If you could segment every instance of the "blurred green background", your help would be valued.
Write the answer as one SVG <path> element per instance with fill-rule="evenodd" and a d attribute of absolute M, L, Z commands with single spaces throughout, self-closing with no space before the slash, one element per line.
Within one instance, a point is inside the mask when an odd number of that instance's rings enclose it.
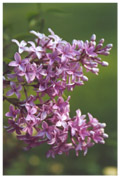
<path fill-rule="evenodd" d="M 81 87 L 76 87 L 73 92 L 66 92 L 67 95 L 71 95 L 70 106 L 71 104 L 71 117 L 75 115 L 75 110 L 79 108 L 81 109 L 82 113 L 86 114 L 89 111 L 102 122 L 106 122 L 107 126 L 105 130 L 109 135 L 105 145 L 98 144 L 88 150 L 88 154 L 84 157 L 81 152 L 78 157 L 75 156 L 75 152 L 71 151 L 69 156 L 61 155 L 63 156 L 58 156 L 54 159 L 45 157 L 45 154 L 48 149 L 48 145 L 44 145 L 34 148 L 27 152 L 21 149 L 26 145 L 20 141 L 17 140 L 14 134 L 8 134 L 5 130 L 3 135 L 4 139 L 4 153 L 4 169 L 3 174 L 6 175 L 113 175 L 117 175 L 117 3 L 44 3 L 40 4 L 34 3 L 3 3 L 3 40 L 4 70 L 6 70 L 7 66 L 6 64 L 12 59 L 17 48 L 11 41 L 11 39 L 15 38 L 19 40 L 32 40 L 34 36 L 29 34 L 29 30 L 34 30 L 48 34 L 48 28 L 50 27 L 57 34 L 64 39 L 70 42 L 74 39 L 89 40 L 92 34 L 95 33 L 97 37 L 97 43 L 101 38 L 105 38 L 105 44 L 113 43 L 113 48 L 109 57 L 104 57 L 104 60 L 109 62 L 108 68 L 100 67 L 100 74 L 97 76 L 89 73 L 85 74 L 89 77 L 89 81 L 85 83 L 85 85 Z M 5 101 L 3 105 L 4 111 L 4 115 L 8 110 L 9 106 L 8 102 Z M 7 125 L 7 118 L 3 115 L 3 121 L 4 125 Z"/>

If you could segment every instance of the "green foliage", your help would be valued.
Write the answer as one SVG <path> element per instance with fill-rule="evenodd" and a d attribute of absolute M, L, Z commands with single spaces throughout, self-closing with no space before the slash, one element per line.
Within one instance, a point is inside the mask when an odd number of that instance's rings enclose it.
<path fill-rule="evenodd" d="M 64 11 L 61 9 L 54 8 L 50 8 L 45 11 L 48 13 L 53 13 L 51 14 L 55 13 L 53 14 L 59 14 L 59 13 L 63 15 L 64 15 L 65 11 Z"/>

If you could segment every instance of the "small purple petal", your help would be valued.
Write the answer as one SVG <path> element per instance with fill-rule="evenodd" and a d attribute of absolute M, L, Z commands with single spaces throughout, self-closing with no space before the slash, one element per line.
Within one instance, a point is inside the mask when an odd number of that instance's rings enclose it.
<path fill-rule="evenodd" d="M 14 67 L 18 66 L 18 63 L 15 61 L 11 61 L 9 64 L 9 66 L 13 66 Z"/>
<path fill-rule="evenodd" d="M 14 91 L 12 89 L 10 90 L 5 94 L 8 96 L 12 96 L 14 93 Z"/>
<path fill-rule="evenodd" d="M 44 121 L 43 120 L 42 127 L 44 129 L 48 128 L 48 124 Z"/>
<path fill-rule="evenodd" d="M 11 117 L 11 113 L 9 112 L 8 111 L 5 115 L 5 116 L 10 117 Z"/>
<path fill-rule="evenodd" d="M 19 53 L 16 52 L 14 56 L 15 61 L 16 59 L 16 61 L 18 65 L 21 61 L 21 55 L 20 57 Z"/>
<path fill-rule="evenodd" d="M 22 95 L 18 92 L 15 92 L 16 95 L 19 100 L 21 96 Z"/>
<path fill-rule="evenodd" d="M 37 111 L 38 110 L 34 107 L 32 107 L 31 111 L 30 109 L 31 114 L 35 114 Z"/>

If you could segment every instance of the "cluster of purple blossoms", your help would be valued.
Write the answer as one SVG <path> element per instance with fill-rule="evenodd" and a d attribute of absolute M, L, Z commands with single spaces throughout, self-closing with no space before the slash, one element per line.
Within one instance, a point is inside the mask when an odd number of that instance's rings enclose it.
<path fill-rule="evenodd" d="M 72 91 L 76 85 L 79 86 L 83 85 L 88 79 L 83 73 L 83 66 L 87 72 L 90 71 L 97 75 L 99 71 L 98 65 L 108 66 L 107 62 L 101 60 L 100 55 L 109 55 L 112 45 L 111 43 L 103 47 L 104 39 L 101 39 L 96 46 L 96 36 L 93 34 L 90 41 L 74 40 L 70 43 L 62 39 L 49 28 L 50 35 L 47 36 L 38 32 L 32 31 L 30 32 L 37 37 L 34 42 L 32 41 L 25 42 L 24 40 L 20 42 L 14 39 L 12 41 L 18 45 L 18 52 L 15 53 L 14 60 L 9 63 L 9 67 L 13 67 L 13 71 L 4 78 L 4 84 L 10 85 L 10 90 L 6 94 L 6 96 L 12 96 L 14 93 L 17 97 L 17 102 L 13 101 L 9 108 L 9 112 L 5 113 L 8 118 L 9 127 L 6 127 L 8 132 L 16 132 L 17 138 L 24 141 L 27 145 L 25 149 L 27 150 L 33 147 L 39 146 L 43 143 L 46 143 L 51 146 L 46 155 L 48 157 L 53 157 L 57 154 L 61 155 L 62 153 L 69 154 L 69 151 L 74 149 L 78 157 L 79 151 L 83 151 L 85 156 L 89 147 L 92 147 L 96 143 L 104 144 L 106 142 L 103 140 L 109 136 L 105 132 L 104 134 L 105 123 L 101 123 L 88 112 L 88 119 L 86 119 L 86 115 L 82 115 L 80 109 L 76 110 L 76 115 L 72 119 L 70 116 L 70 107 L 69 103 L 70 97 L 65 101 L 63 97 L 64 92 L 66 89 Z M 28 96 L 28 88 L 35 93 Z M 24 94 L 24 99 L 23 101 L 20 94 Z M 26 58 L 20 57 L 27 54 Z"/>

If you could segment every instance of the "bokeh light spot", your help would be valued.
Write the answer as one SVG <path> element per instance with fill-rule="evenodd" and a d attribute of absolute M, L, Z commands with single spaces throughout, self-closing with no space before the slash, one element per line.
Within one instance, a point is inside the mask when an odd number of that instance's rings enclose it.
<path fill-rule="evenodd" d="M 103 169 L 103 174 L 106 175 L 117 175 L 117 168 L 113 166 L 108 166 Z"/>
<path fill-rule="evenodd" d="M 64 169 L 63 165 L 59 163 L 54 163 L 52 164 L 51 164 L 49 169 L 51 173 L 52 172 L 54 174 L 62 174 L 62 173 Z"/>
<path fill-rule="evenodd" d="M 29 164 L 33 166 L 38 166 L 40 163 L 40 159 L 37 157 L 39 156 L 33 155 L 29 158 Z"/>

